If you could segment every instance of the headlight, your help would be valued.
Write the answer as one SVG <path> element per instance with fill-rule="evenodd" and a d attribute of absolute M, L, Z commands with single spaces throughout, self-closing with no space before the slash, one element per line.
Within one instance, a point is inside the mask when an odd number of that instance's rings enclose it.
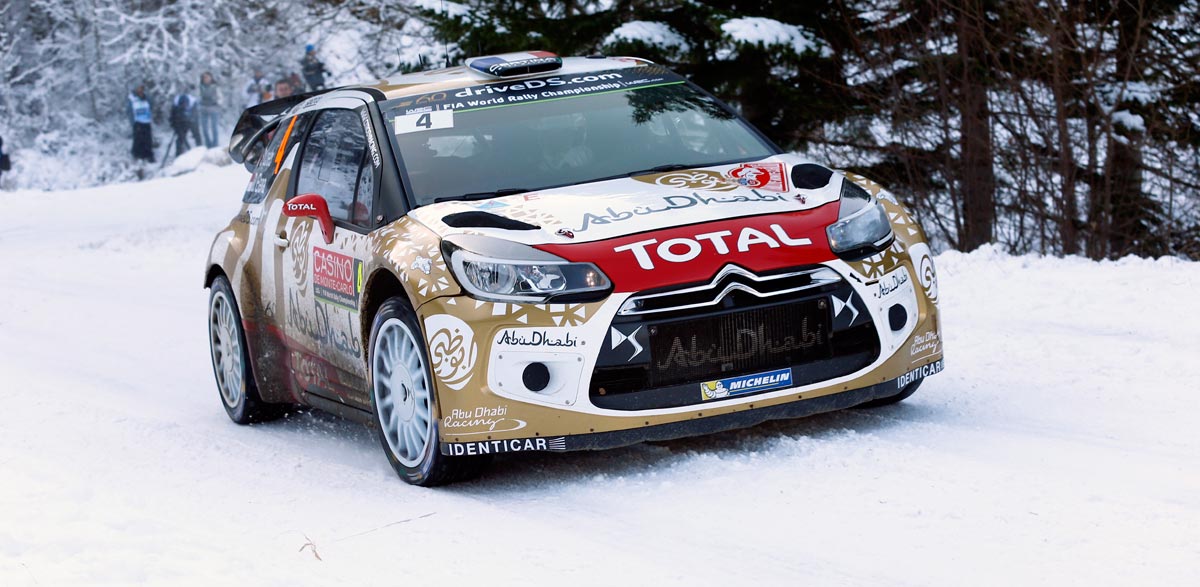
<path fill-rule="evenodd" d="M 477 298 L 496 301 L 513 301 L 529 303 L 540 303 L 555 299 L 569 299 L 576 301 L 594 298 L 611 289 L 611 282 L 593 263 L 575 263 L 560 259 L 554 260 L 549 259 L 550 255 L 534 250 L 539 258 L 535 260 L 501 259 L 475 253 L 450 244 L 451 266 L 456 277 L 465 290 Z"/>
<path fill-rule="evenodd" d="M 839 216 L 839 220 L 826 228 L 831 250 L 840 257 L 850 260 L 856 260 L 879 253 L 893 242 L 894 235 L 886 210 L 865 190 L 848 179 L 843 179 Z"/>

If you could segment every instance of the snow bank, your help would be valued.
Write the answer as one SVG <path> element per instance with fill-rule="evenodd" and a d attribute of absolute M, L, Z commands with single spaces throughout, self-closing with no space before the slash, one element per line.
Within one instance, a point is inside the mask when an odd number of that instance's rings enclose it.
<path fill-rule="evenodd" d="M 1189 584 L 1194 583 L 1200 515 L 1199 339 L 1194 300 L 1200 285 L 1200 263 L 1127 258 L 1114 262 L 1007 256 L 992 248 L 938 256 L 947 367 L 904 404 L 872 411 L 850 411 L 691 439 L 594 453 L 518 455 L 502 459 L 479 481 L 436 490 L 408 487 L 395 478 L 370 430 L 311 411 L 265 426 L 239 427 L 227 421 L 214 387 L 204 330 L 203 264 L 212 235 L 235 214 L 248 174 L 233 165 L 177 177 L 77 191 L 1 193 L 0 286 L 0 585 L 133 584 L 316 585 L 454 580 L 479 584 L 655 585 L 804 584 L 931 585 Z"/>

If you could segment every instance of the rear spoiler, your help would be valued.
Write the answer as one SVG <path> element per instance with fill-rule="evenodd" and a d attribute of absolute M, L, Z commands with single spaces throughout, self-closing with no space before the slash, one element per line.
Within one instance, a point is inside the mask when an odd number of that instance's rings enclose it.
<path fill-rule="evenodd" d="M 251 149 L 264 129 L 284 113 L 309 98 L 323 94 L 333 89 L 326 89 L 282 98 L 266 102 L 250 107 L 243 111 L 235 126 L 229 142 L 228 153 L 233 160 L 238 163 L 243 163 Z"/>

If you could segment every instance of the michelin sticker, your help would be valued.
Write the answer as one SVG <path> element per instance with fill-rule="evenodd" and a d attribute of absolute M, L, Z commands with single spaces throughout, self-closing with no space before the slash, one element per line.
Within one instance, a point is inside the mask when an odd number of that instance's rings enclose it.
<path fill-rule="evenodd" d="M 702 400 L 710 400 L 740 395 L 767 390 L 792 386 L 792 373 L 790 367 L 773 371 L 700 383 Z"/>

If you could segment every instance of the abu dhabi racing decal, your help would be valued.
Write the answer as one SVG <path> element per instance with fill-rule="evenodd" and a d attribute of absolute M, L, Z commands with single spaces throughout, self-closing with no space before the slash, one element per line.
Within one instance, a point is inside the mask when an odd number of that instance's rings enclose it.
<path fill-rule="evenodd" d="M 537 437 L 535 438 L 523 438 L 503 440 L 489 440 L 459 443 L 441 443 L 441 454 L 456 456 L 465 456 L 534 451 L 566 451 L 566 437 Z"/>
<path fill-rule="evenodd" d="M 792 373 L 790 367 L 773 371 L 704 382 L 700 384 L 702 400 L 709 400 L 792 386 Z"/>
<path fill-rule="evenodd" d="M 313 247 L 313 280 L 315 297 L 319 300 L 346 308 L 352 311 L 357 311 L 359 298 L 363 287 L 363 262 L 346 255 L 315 247 Z"/>
<path fill-rule="evenodd" d="M 910 384 L 942 371 L 944 367 L 944 359 L 940 359 L 932 363 L 927 364 L 912 370 L 896 379 L 897 389 L 902 389 Z"/>

